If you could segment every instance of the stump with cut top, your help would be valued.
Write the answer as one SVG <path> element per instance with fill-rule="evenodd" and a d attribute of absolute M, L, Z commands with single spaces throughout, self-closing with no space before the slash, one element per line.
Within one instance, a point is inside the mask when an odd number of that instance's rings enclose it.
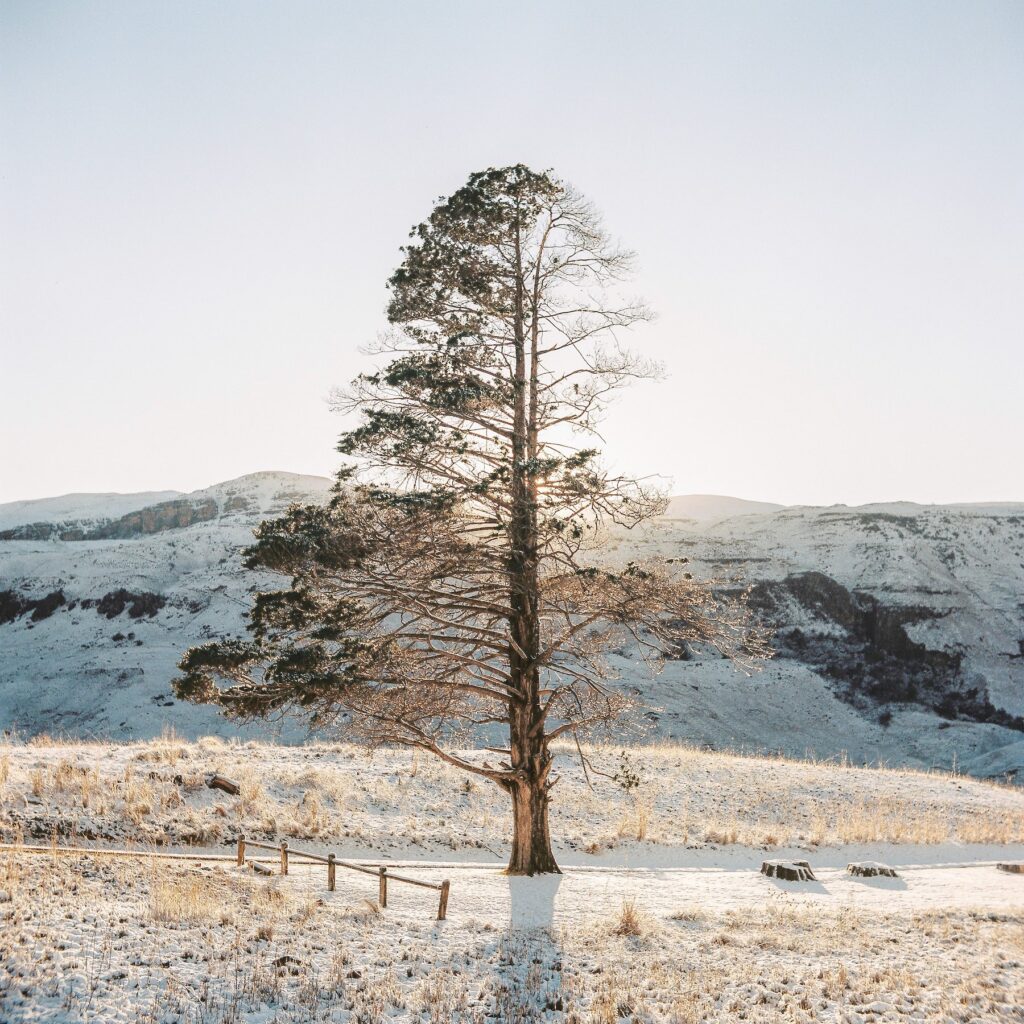
<path fill-rule="evenodd" d="M 817 881 L 807 861 L 796 861 L 770 860 L 762 863 L 761 873 L 767 876 L 788 881 Z"/>
<path fill-rule="evenodd" d="M 877 876 L 899 878 L 898 874 L 896 870 L 890 866 L 879 862 L 872 862 L 852 862 L 847 865 L 847 872 L 852 875 L 860 877 L 875 877 Z"/>

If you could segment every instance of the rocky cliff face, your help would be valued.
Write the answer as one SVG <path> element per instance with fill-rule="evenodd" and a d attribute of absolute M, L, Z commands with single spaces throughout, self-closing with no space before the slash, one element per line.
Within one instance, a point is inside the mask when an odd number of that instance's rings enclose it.
<path fill-rule="evenodd" d="M 880 717 L 890 714 L 883 706 L 893 703 L 916 704 L 928 708 L 949 719 L 994 723 L 1024 732 L 1024 719 L 992 704 L 987 691 L 963 671 L 963 653 L 958 650 L 933 650 L 911 639 L 906 627 L 940 618 L 950 613 L 919 605 L 888 606 L 870 594 L 853 592 L 821 572 L 791 574 L 780 581 L 762 581 L 753 588 L 751 602 L 775 629 L 776 656 L 804 663 L 836 683 L 835 691 L 860 708 L 882 707 Z M 791 625 L 796 619 L 804 622 L 799 626 Z"/>
<path fill-rule="evenodd" d="M 751 679 L 698 650 L 651 680 L 628 651 L 615 660 L 624 684 L 648 701 L 647 724 L 658 733 L 703 743 L 831 754 L 922 764 L 959 764 L 986 776 L 1016 771 L 1024 757 L 1024 507 L 939 507 L 899 505 L 853 509 L 780 508 L 705 497 L 673 499 L 669 517 L 638 532 L 609 535 L 601 553 L 607 559 L 687 556 L 696 575 L 716 579 L 726 588 L 750 587 L 750 600 L 775 630 L 777 658 Z M 133 509 L 124 495 L 116 515 L 102 516 L 102 504 L 79 501 L 90 517 L 81 522 L 19 524 L 0 506 L 6 537 L 0 549 L 0 728 L 122 737 L 158 734 L 167 724 L 186 734 L 236 732 L 211 710 L 174 703 L 169 686 L 182 650 L 199 641 L 241 632 L 251 592 L 277 582 L 242 571 L 239 554 L 257 523 L 296 500 L 327 501 L 330 483 L 323 479 L 267 472 Z M 302 735 L 294 725 L 284 735 Z"/>

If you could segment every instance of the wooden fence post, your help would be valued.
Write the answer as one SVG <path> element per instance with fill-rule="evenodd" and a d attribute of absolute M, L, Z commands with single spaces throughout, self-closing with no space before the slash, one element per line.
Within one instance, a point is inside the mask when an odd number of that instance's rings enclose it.
<path fill-rule="evenodd" d="M 336 882 L 336 863 L 335 865 L 336 856 L 333 852 L 328 855 L 328 867 L 327 871 L 328 887 L 328 891 L 335 892 Z"/>
<path fill-rule="evenodd" d="M 245 838 L 240 836 L 237 843 L 237 866 L 244 866 L 245 856 Z"/>
<path fill-rule="evenodd" d="M 437 920 L 446 920 L 447 907 L 450 887 L 450 880 L 444 880 L 441 886 Z"/>
<path fill-rule="evenodd" d="M 378 870 L 379 878 L 379 904 L 381 908 L 387 908 L 387 868 L 381 865 Z"/>
<path fill-rule="evenodd" d="M 282 876 L 288 875 L 288 841 L 282 840 L 280 844 L 280 859 L 281 863 L 280 872 Z"/>

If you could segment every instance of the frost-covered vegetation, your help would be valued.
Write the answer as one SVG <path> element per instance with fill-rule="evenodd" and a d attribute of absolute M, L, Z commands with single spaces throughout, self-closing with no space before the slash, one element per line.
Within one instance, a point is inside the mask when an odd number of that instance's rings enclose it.
<path fill-rule="evenodd" d="M 1019 1020 L 1024 998 L 1024 881 L 992 863 L 1024 855 L 1024 795 L 1017 788 L 943 775 L 704 752 L 680 745 L 589 749 L 592 790 L 568 749 L 560 751 L 552 821 L 565 875 L 512 879 L 501 874 L 507 818 L 503 795 L 428 757 L 323 743 L 300 748 L 205 739 L 194 744 L 169 735 L 158 741 L 128 745 L 25 742 L 0 749 L 0 830 L 4 842 L 92 846 L 97 852 L 71 856 L 0 850 L 0 1019 L 7 1021 L 259 1022 L 510 1021 L 589 1022 Z M 393 885 L 388 908 L 378 909 L 376 879 L 340 870 L 336 892 L 327 892 L 323 867 L 294 863 L 288 877 L 261 878 L 227 861 L 208 863 L 103 857 L 103 846 L 180 847 L 191 842 L 229 855 L 238 832 L 379 862 L 415 861 L 405 872 L 453 883 L 447 922 L 435 922 L 436 893 Z M 799 844 L 815 866 L 818 883 L 782 883 L 756 871 L 768 845 Z M 899 879 L 855 879 L 843 867 L 862 855 L 898 865 Z M 242 782 L 238 797 L 205 787 L 213 770 Z"/>
<path fill-rule="evenodd" d="M 1024 996 L 1024 917 L 1019 906 L 1006 910 L 925 907 L 918 910 L 809 905 L 774 888 L 753 905 L 709 906 L 663 899 L 656 905 L 595 900 L 593 888 L 565 896 L 567 917 L 545 928 L 511 929 L 506 905 L 509 881 L 492 872 L 490 879 L 458 878 L 452 919 L 439 925 L 415 896 L 379 913 L 372 901 L 372 884 L 347 882 L 334 894 L 323 893 L 311 875 L 295 870 L 287 879 L 255 880 L 238 869 L 42 857 L 22 861 L 0 857 L 0 1017 L 7 1021 L 297 1022 L 465 1021 L 636 1022 L 902 1020 L 935 1021 L 1019 1020 Z"/>
<path fill-rule="evenodd" d="M 191 743 L 169 734 L 160 740 L 137 744 L 64 744 L 44 739 L 0 748 L 0 830 L 36 841 L 127 841 L 140 844 L 222 846 L 241 834 L 266 839 L 299 839 L 354 853 L 388 852 L 391 856 L 498 858 L 507 840 L 507 798 L 494 784 L 471 778 L 428 755 L 388 749 L 371 755 L 359 747 L 328 743 L 294 747 L 208 738 Z M 624 757 L 638 784 L 623 785 L 623 751 L 614 747 L 585 747 L 595 771 L 585 773 L 571 747 L 560 750 L 552 808 L 553 834 L 560 850 L 599 858 L 641 851 L 676 851 L 710 846 L 829 846 L 857 843 L 1024 843 L 1024 794 L 1018 788 L 942 773 L 857 768 L 835 762 L 821 763 L 703 751 L 676 743 L 629 748 Z M 237 797 L 207 788 L 206 781 L 215 771 L 240 781 L 241 791 Z M 495 755 L 473 750 L 465 755 L 481 762 Z"/>

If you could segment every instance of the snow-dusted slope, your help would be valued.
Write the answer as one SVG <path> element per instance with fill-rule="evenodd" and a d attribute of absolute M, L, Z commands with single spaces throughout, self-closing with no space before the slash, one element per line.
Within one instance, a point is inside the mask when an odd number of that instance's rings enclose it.
<path fill-rule="evenodd" d="M 283 473 L 257 473 L 133 512 L 102 525 L 109 539 L 73 541 L 0 541 L 0 591 L 13 590 L 16 599 L 31 600 L 59 593 L 64 600 L 50 612 L 29 608 L 6 623 L 2 598 L 0 604 L 0 727 L 28 732 L 66 732 L 87 736 L 156 735 L 168 724 L 187 734 L 235 732 L 211 710 L 175 704 L 168 688 L 183 650 L 196 642 L 241 630 L 249 592 L 259 587 L 260 578 L 241 569 L 239 550 L 252 541 L 253 526 L 295 501 L 327 501 L 332 483 L 329 479 Z M 190 508 L 198 518 L 189 526 L 160 528 L 164 516 L 177 523 Z"/>
<path fill-rule="evenodd" d="M 0 504 L 0 531 L 20 526 L 43 522 L 62 525 L 85 521 L 89 523 L 116 518 L 148 506 L 181 497 L 181 493 L 176 491 L 155 492 L 84 494 L 70 494 L 57 497 Z"/>
<path fill-rule="evenodd" d="M 865 594 L 904 623 L 907 638 L 931 651 L 944 652 L 959 662 L 958 674 L 962 681 L 985 692 L 993 705 L 1019 716 L 1024 710 L 1024 505 L 958 506 L 922 506 L 904 503 L 858 507 L 784 508 L 777 512 L 696 523 L 663 522 L 611 542 L 625 555 L 686 554 L 700 576 L 736 577 L 747 582 L 776 581 L 811 572 L 822 574 L 863 600 Z M 791 628 L 821 625 L 835 619 L 835 610 L 819 607 L 829 597 L 820 590 L 778 594 L 776 587 L 766 603 L 781 608 L 783 623 Z"/>
<path fill-rule="evenodd" d="M 760 513 L 770 513 L 781 509 L 785 506 L 766 502 L 752 501 L 727 496 L 695 494 L 671 497 L 665 513 L 665 519 L 690 519 L 699 521 L 718 520 L 729 517 Z"/>
<path fill-rule="evenodd" d="M 752 599 L 777 628 L 778 657 L 752 679 L 703 654 L 670 663 L 656 679 L 626 655 L 618 659 L 625 686 L 637 689 L 652 707 L 645 721 L 657 733 L 715 745 L 834 756 L 845 750 L 854 761 L 951 765 L 990 776 L 1024 766 L 1024 733 L 1004 726 L 1024 712 L 1024 505 L 920 506 L 904 503 L 864 507 L 786 508 L 713 496 L 690 496 L 674 500 L 667 517 L 641 530 L 609 536 L 604 553 L 609 558 L 688 556 L 696 575 L 753 584 Z M 263 473 L 127 510 L 78 500 L 89 521 L 83 530 L 67 519 L 45 538 L 0 541 L 0 727 L 118 738 L 156 735 L 169 724 L 185 735 L 234 732 L 214 711 L 175 703 L 168 687 L 182 650 L 197 642 L 242 631 L 250 593 L 269 582 L 241 569 L 238 553 L 259 521 L 295 500 L 326 501 L 331 481 L 282 473 Z M 22 526 L 8 513 L 7 530 Z M 35 506 L 24 521 L 38 523 Z"/>

